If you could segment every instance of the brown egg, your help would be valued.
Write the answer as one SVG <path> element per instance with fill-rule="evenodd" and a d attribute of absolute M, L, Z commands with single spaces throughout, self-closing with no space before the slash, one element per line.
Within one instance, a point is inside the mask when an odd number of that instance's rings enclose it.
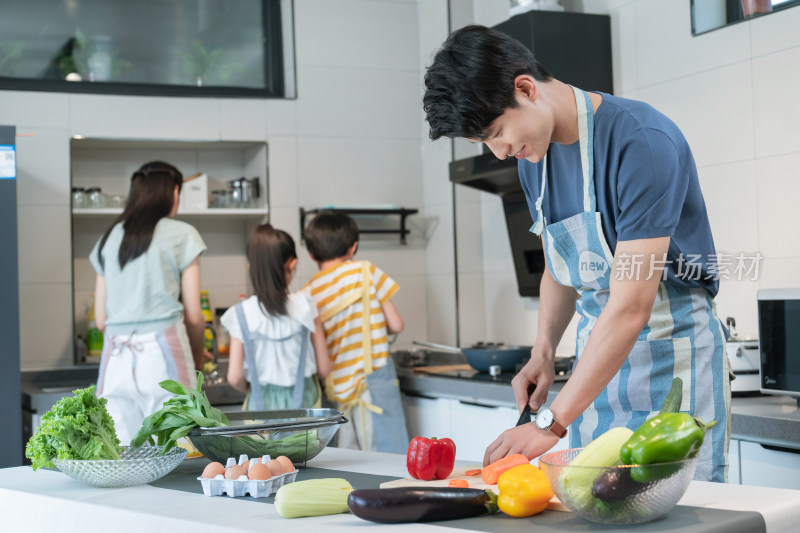
<path fill-rule="evenodd" d="M 204 478 L 214 478 L 220 474 L 225 474 L 225 468 L 221 463 L 217 462 L 212 462 L 207 465 L 203 471 L 202 476 Z"/>
<path fill-rule="evenodd" d="M 273 476 L 272 475 L 270 470 L 265 464 L 261 463 L 255 463 L 250 469 L 248 473 L 248 478 L 252 480 L 266 480 Z"/>
<path fill-rule="evenodd" d="M 284 456 L 279 456 L 275 459 L 280 462 L 282 466 L 285 473 L 291 472 L 295 470 L 295 468 L 292 462 L 288 457 Z"/>
<path fill-rule="evenodd" d="M 284 472 L 282 464 L 278 461 L 273 459 L 267 462 L 266 465 L 269 469 L 273 477 L 274 476 L 278 476 L 283 474 Z"/>
<path fill-rule="evenodd" d="M 245 472 L 248 472 L 249 468 L 250 462 L 248 459 L 247 461 L 243 462 L 240 466 L 244 468 Z"/>
<path fill-rule="evenodd" d="M 226 470 L 225 475 L 225 479 L 233 479 L 233 480 L 237 479 L 241 476 L 246 476 L 247 472 L 239 465 L 233 465 Z"/>

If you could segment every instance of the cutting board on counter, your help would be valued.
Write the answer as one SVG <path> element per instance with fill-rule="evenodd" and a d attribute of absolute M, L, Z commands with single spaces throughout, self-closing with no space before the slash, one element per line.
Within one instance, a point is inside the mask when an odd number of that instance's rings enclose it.
<path fill-rule="evenodd" d="M 442 373 L 454 371 L 469 370 L 474 370 L 469 364 L 455 364 L 453 365 L 441 365 L 418 367 L 413 368 L 414 372 L 427 373 L 435 374 L 436 373 Z"/>
<path fill-rule="evenodd" d="M 455 468 L 449 477 L 443 480 L 434 480 L 428 481 L 406 478 L 385 482 L 380 485 L 380 488 L 419 487 L 447 487 L 450 480 L 457 479 L 466 480 L 469 484 L 469 488 L 483 489 L 484 490 L 489 489 L 496 493 L 498 492 L 497 485 L 487 485 L 482 479 L 480 475 L 472 476 L 468 476 L 464 473 L 468 470 L 481 469 L 478 464 L 473 466 L 459 467 Z M 560 501 L 556 495 L 551 500 L 546 509 L 558 511 L 570 512 Z"/>

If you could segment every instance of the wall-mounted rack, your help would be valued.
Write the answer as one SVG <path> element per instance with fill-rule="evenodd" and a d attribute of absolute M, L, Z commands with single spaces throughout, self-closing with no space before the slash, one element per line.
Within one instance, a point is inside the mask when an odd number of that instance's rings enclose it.
<path fill-rule="evenodd" d="M 400 234 L 400 244 L 406 244 L 406 235 L 411 231 L 406 228 L 406 217 L 418 213 L 418 209 L 398 208 L 323 208 L 307 209 L 300 207 L 300 234 L 302 240 L 306 224 L 306 215 L 315 215 L 324 211 L 347 214 L 356 218 L 360 215 L 363 216 L 399 215 L 399 229 L 377 229 L 363 228 L 359 227 L 359 232 L 365 234 L 369 233 L 376 234 Z"/>

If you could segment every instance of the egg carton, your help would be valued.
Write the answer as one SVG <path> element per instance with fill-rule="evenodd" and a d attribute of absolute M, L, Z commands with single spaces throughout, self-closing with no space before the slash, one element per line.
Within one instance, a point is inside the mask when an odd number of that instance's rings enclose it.
<path fill-rule="evenodd" d="M 202 484 L 204 496 L 219 496 L 226 494 L 231 497 L 242 497 L 248 495 L 255 498 L 264 498 L 276 493 L 281 486 L 295 481 L 297 476 L 296 470 L 265 480 L 251 480 L 245 474 L 236 479 L 225 479 L 221 473 L 214 478 L 205 478 L 201 476 L 197 478 Z M 236 464 L 240 465 L 249 460 L 245 454 L 239 456 L 238 462 L 232 457 L 227 459 L 225 466 L 226 469 Z M 269 455 L 264 456 L 250 460 L 250 469 L 255 464 L 261 462 L 265 464 L 271 459 Z"/>

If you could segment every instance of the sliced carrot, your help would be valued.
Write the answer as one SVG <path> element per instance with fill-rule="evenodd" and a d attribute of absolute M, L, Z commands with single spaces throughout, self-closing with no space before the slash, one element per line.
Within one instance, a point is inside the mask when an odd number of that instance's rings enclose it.
<path fill-rule="evenodd" d="M 466 476 L 476 476 L 481 474 L 481 469 L 469 469 L 471 470 L 466 470 L 465 473 Z"/>
<path fill-rule="evenodd" d="M 496 461 L 483 468 L 482 473 L 482 480 L 488 485 L 492 485 L 496 484 L 501 474 L 514 467 L 530 463 L 530 461 L 525 455 L 519 454 L 512 454 Z"/>
<path fill-rule="evenodd" d="M 469 484 L 467 480 L 457 479 L 453 479 L 449 481 L 448 486 L 451 487 L 455 487 L 468 488 Z"/>

